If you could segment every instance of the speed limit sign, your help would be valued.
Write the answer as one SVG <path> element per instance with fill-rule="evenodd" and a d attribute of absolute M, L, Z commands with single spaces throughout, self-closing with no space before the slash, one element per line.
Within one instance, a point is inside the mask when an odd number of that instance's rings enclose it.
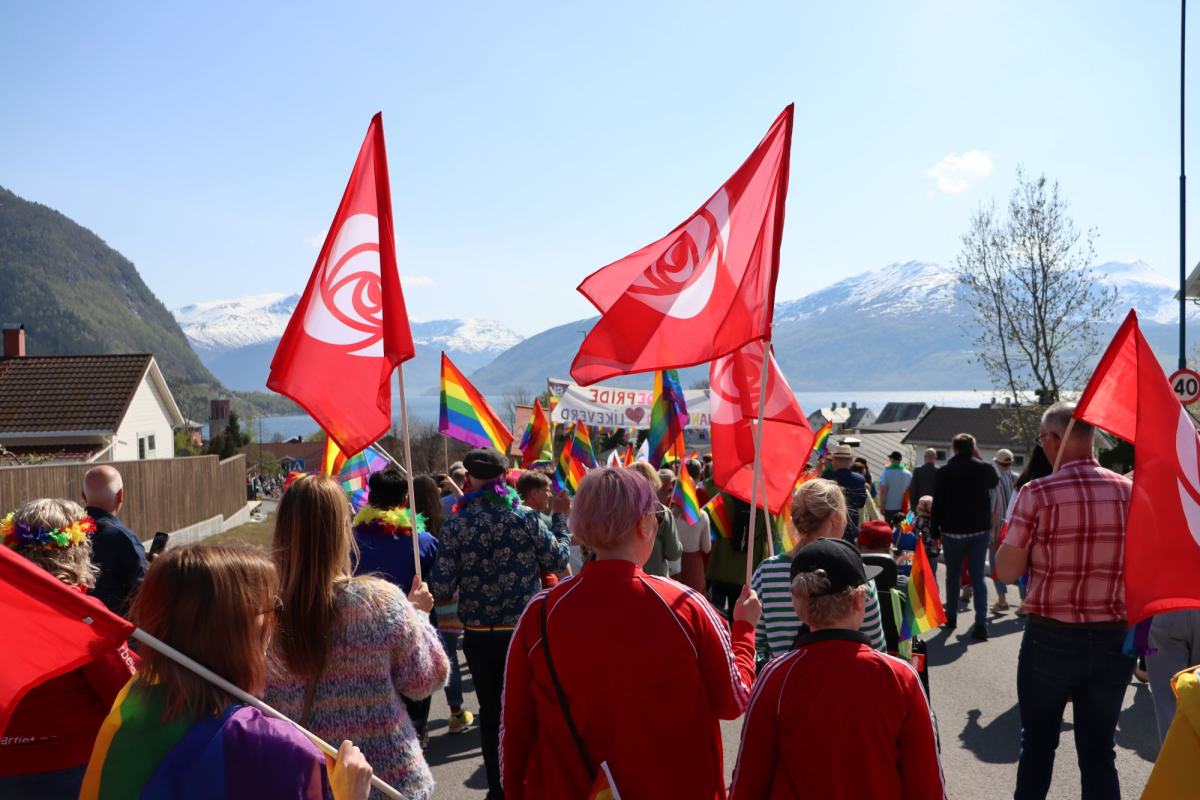
<path fill-rule="evenodd" d="M 1179 369 L 1171 375 L 1169 381 L 1172 388 L 1183 404 L 1194 404 L 1200 397 L 1200 373 L 1190 369 Z"/>

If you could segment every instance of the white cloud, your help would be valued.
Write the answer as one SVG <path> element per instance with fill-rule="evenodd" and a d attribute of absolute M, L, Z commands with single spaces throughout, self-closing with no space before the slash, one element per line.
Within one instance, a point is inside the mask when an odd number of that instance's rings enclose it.
<path fill-rule="evenodd" d="M 991 174 L 993 165 L 990 154 L 974 148 L 962 154 L 950 153 L 927 171 L 927 175 L 935 180 L 937 189 L 945 194 L 958 195 Z"/>
<path fill-rule="evenodd" d="M 423 275 L 401 275 L 401 281 L 403 289 L 432 287 L 435 282 L 431 276 Z"/>
<path fill-rule="evenodd" d="M 304 244 L 314 249 L 319 249 L 323 244 L 327 234 L 327 231 L 322 231 L 305 238 L 303 241 Z"/>

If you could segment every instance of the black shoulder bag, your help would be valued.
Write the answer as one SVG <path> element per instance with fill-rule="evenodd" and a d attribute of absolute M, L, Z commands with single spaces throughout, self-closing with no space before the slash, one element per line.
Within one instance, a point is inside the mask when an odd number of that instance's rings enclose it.
<path fill-rule="evenodd" d="M 550 677 L 554 686 L 566 722 L 575 744 L 583 761 L 590 780 L 595 781 L 596 773 L 585 745 L 577 729 L 570 713 L 567 698 L 558 678 L 552 659 L 548 634 L 547 611 L 549 595 L 543 601 L 540 617 L 542 641 L 542 645 Z"/>

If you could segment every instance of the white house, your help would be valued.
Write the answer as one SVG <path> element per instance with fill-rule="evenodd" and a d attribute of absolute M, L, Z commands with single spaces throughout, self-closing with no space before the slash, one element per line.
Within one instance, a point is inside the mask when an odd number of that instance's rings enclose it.
<path fill-rule="evenodd" d="M 173 431 L 185 422 L 152 354 L 116 354 L 65 356 L 25 356 L 23 331 L 4 330 L 4 355 L 0 360 L 0 464 L 29 461 L 32 457 L 41 463 L 78 461 L 162 459 L 174 457 Z"/>

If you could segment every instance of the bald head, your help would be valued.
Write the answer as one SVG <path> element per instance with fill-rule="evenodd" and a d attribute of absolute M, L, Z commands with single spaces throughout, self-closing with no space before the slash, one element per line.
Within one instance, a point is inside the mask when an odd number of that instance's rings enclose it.
<path fill-rule="evenodd" d="M 924 451 L 923 457 L 924 459 L 924 463 L 933 463 L 937 461 L 937 453 L 936 449 L 929 448 Z"/>
<path fill-rule="evenodd" d="M 123 483 L 120 473 L 113 467 L 105 465 L 92 468 L 84 475 L 83 484 L 83 495 L 86 505 L 104 510 L 116 514 L 123 502 Z"/>

